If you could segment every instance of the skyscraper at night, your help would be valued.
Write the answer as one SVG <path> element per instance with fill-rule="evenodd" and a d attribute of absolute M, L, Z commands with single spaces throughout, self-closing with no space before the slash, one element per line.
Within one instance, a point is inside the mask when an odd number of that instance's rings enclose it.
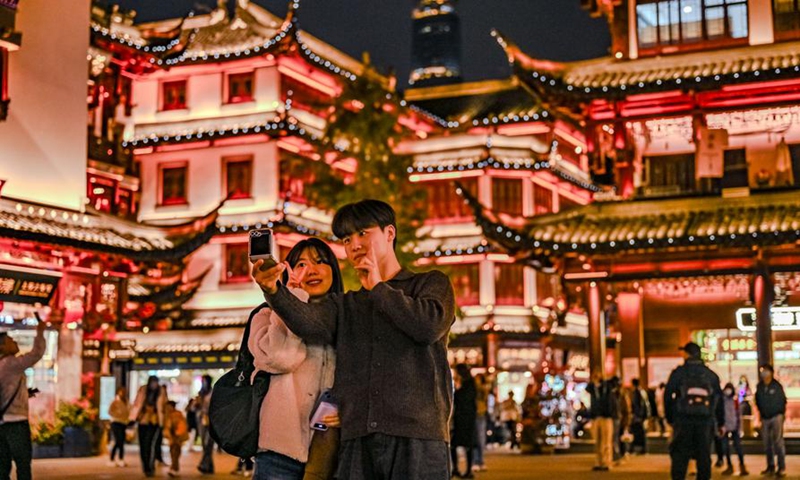
<path fill-rule="evenodd" d="M 461 44 L 460 21 L 455 6 L 456 0 L 420 0 L 413 13 L 412 68 L 408 84 L 419 87 L 461 82 Z"/>

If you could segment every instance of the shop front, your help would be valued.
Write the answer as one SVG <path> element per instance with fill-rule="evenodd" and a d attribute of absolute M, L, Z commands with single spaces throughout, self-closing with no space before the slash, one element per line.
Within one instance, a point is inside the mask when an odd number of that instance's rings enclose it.
<path fill-rule="evenodd" d="M 162 385 L 166 386 L 169 399 L 175 401 L 179 409 L 185 409 L 191 399 L 197 396 L 201 387 L 202 377 L 208 374 L 215 381 L 235 365 L 241 340 L 242 330 L 238 328 L 223 328 L 225 329 L 139 333 L 126 333 L 118 335 L 117 342 L 126 342 L 127 348 L 116 349 L 109 352 L 118 358 L 112 362 L 118 370 L 125 371 L 126 382 L 131 400 L 134 400 L 138 389 L 145 384 L 150 376 L 158 377 Z"/>
<path fill-rule="evenodd" d="M 701 330 L 693 333 L 693 338 L 703 347 L 708 366 L 718 374 L 723 384 L 730 382 L 736 387 L 741 401 L 747 401 L 752 407 L 754 417 L 757 413 L 755 406 L 755 392 L 758 381 L 758 358 L 756 332 L 749 322 L 751 313 L 749 307 L 738 310 L 737 328 L 717 330 Z M 800 436 L 800 328 L 796 329 L 786 322 L 787 312 L 794 318 L 800 318 L 800 307 L 778 307 L 773 309 L 773 350 L 775 377 L 784 387 L 788 402 L 785 429 L 788 436 Z"/>

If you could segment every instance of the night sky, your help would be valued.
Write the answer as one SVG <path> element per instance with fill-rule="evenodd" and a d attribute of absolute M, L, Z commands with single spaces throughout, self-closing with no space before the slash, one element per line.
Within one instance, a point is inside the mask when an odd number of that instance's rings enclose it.
<path fill-rule="evenodd" d="M 581 9 L 579 0 L 461 0 L 457 3 L 462 25 L 462 68 L 466 80 L 508 77 L 509 69 L 503 52 L 489 33 L 495 27 L 517 43 L 527 53 L 538 58 L 566 61 L 584 59 L 607 55 L 610 42 L 606 18 L 594 19 Z M 356 58 L 360 58 L 363 50 L 369 51 L 374 64 L 384 71 L 393 66 L 398 73 L 398 86 L 405 86 L 409 71 L 411 44 L 411 12 L 416 2 L 412 0 L 303 0 L 299 19 L 301 28 Z M 217 0 L 108 0 L 126 9 L 134 9 L 138 12 L 137 23 L 183 16 L 194 7 L 216 6 Z M 286 14 L 288 0 L 259 0 L 255 2 L 281 17 Z"/>

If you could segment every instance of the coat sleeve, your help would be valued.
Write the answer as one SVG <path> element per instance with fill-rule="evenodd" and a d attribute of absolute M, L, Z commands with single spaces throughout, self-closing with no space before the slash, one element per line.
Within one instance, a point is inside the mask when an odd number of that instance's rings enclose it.
<path fill-rule="evenodd" d="M 297 369 L 307 356 L 307 350 L 304 341 L 290 331 L 277 313 L 270 309 L 264 308 L 254 316 L 251 326 L 251 331 L 248 341 L 248 347 L 254 358 L 254 364 L 257 370 L 275 374 L 282 374 L 291 372 Z M 303 301 L 307 301 L 309 295 L 302 290 L 296 289 L 291 292 Z"/>
<path fill-rule="evenodd" d="M 39 332 L 34 341 L 32 350 L 22 355 L 13 357 L 7 359 L 5 365 L 6 369 L 15 374 L 21 374 L 27 369 L 33 367 L 44 355 L 46 348 L 46 342 L 44 336 L 44 332 Z"/>
<path fill-rule="evenodd" d="M 680 379 L 680 373 L 677 369 L 671 373 L 665 388 L 664 395 L 664 411 L 667 422 L 672 425 L 674 421 L 674 416 L 679 385 Z"/>
<path fill-rule="evenodd" d="M 435 343 L 447 335 L 455 319 L 455 304 L 453 288 L 447 276 L 440 272 L 436 271 L 430 273 L 422 286 L 418 295 L 412 296 L 383 282 L 376 285 L 371 294 L 380 312 L 398 329 L 417 343 L 427 345 Z"/>
<path fill-rule="evenodd" d="M 289 330 L 305 341 L 327 345 L 333 345 L 335 340 L 339 306 L 342 299 L 342 295 L 328 295 L 321 302 L 305 303 L 292 294 L 285 286 L 280 284 L 275 294 L 264 293 L 264 298 L 273 310 L 278 314 Z"/>

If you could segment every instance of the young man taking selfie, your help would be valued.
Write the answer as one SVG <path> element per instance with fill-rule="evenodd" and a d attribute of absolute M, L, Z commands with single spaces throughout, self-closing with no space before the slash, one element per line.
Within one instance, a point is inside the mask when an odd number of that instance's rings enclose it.
<path fill-rule="evenodd" d="M 284 263 L 261 272 L 261 259 L 253 265 L 253 277 L 263 290 L 267 301 L 294 333 L 308 342 L 334 344 L 337 351 L 337 367 L 334 392 L 339 404 L 342 427 L 342 441 L 337 478 L 352 480 L 372 479 L 399 480 L 445 480 L 450 478 L 448 455 L 449 430 L 448 421 L 452 403 L 452 380 L 447 358 L 447 341 L 455 313 L 454 293 L 448 277 L 441 272 L 413 273 L 400 266 L 395 252 L 397 233 L 395 212 L 389 204 L 374 200 L 364 200 L 341 208 L 333 219 L 333 232 L 342 241 L 349 261 L 356 270 L 363 288 L 357 291 L 331 295 L 318 303 L 302 303 L 278 281 L 287 267 Z"/>

